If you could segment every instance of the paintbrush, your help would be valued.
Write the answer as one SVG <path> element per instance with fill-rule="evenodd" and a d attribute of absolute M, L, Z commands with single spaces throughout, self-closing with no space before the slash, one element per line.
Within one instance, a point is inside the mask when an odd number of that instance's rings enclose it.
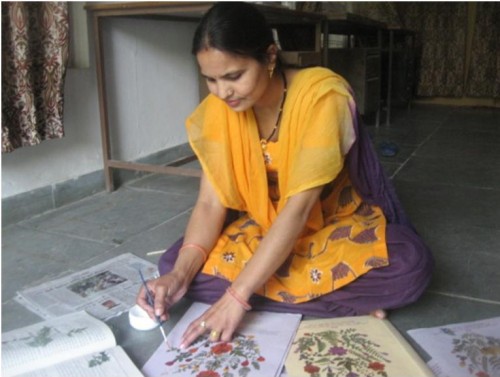
<path fill-rule="evenodd" d="M 145 290 L 148 304 L 152 307 L 154 308 L 154 298 L 152 293 L 149 289 L 147 285 L 141 270 L 139 270 L 140 277 Z M 166 344 L 168 345 L 168 344 L 167 338 L 165 332 L 162 326 L 162 322 L 159 316 L 155 314 L 156 319 L 159 325 L 159 328 L 162 335 Z"/>

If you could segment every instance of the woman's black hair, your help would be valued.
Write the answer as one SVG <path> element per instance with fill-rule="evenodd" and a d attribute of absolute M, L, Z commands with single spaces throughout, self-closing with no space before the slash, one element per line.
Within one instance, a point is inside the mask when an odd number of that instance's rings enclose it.
<path fill-rule="evenodd" d="M 274 43 L 273 33 L 264 16 L 254 5 L 243 2 L 221 2 L 214 5 L 202 18 L 195 32 L 192 48 L 193 55 L 195 55 L 204 49 L 209 48 L 213 48 L 221 51 L 253 58 L 263 64 L 268 63 L 268 58 L 267 51 L 269 46 Z"/>

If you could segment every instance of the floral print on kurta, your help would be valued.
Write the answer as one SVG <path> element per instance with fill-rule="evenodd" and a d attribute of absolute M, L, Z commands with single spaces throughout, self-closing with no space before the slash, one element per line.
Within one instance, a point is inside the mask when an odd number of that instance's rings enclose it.
<path fill-rule="evenodd" d="M 348 83 L 341 77 L 323 66 L 299 70 L 290 81 L 279 130 L 278 143 L 267 142 L 264 158 L 256 117 L 251 108 L 242 112 L 235 112 L 223 101 L 210 94 L 187 119 L 186 124 L 190 144 L 198 158 L 205 176 L 211 183 L 223 206 L 237 211 L 243 215 L 225 228 L 201 272 L 234 281 L 258 248 L 260 243 L 292 196 L 315 187 L 324 187 L 322 194 L 313 207 L 303 231 L 291 249 L 289 257 L 267 282 L 263 281 L 257 293 L 277 301 L 295 303 L 305 302 L 343 287 L 371 269 L 388 265 L 385 235 L 386 220 L 381 209 L 364 203 L 352 186 L 346 170 L 345 158 L 355 140 L 353 119 L 356 115 L 355 105 Z"/>
<path fill-rule="evenodd" d="M 335 181 L 325 187 L 320 199 L 324 225 L 320 230 L 307 229 L 295 245 L 292 252 L 285 262 L 257 293 L 277 301 L 296 303 L 307 301 L 342 287 L 373 268 L 388 265 L 385 238 L 385 229 L 386 221 L 380 208 L 364 203 L 352 186 L 344 169 Z M 262 227 L 245 214 L 226 228 L 203 268 L 203 272 L 232 281 L 237 277 L 258 246 L 264 235 Z M 280 198 L 277 181 L 278 177 L 274 166 L 278 159 L 278 149 L 274 143 L 268 143 L 268 153 L 272 153 L 273 163 L 267 165 L 270 200 L 276 205 Z"/>

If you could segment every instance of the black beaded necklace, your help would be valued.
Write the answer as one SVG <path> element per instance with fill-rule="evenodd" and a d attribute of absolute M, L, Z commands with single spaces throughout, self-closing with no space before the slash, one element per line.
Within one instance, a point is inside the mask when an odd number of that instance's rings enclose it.
<path fill-rule="evenodd" d="M 283 91 L 283 96 L 278 115 L 275 125 L 270 135 L 266 138 L 261 138 L 260 142 L 261 146 L 264 151 L 266 150 L 267 144 L 275 134 L 279 127 L 284 105 L 286 100 L 287 94 L 287 82 L 285 74 L 282 70 L 281 74 L 283 81 L 284 88 Z"/>

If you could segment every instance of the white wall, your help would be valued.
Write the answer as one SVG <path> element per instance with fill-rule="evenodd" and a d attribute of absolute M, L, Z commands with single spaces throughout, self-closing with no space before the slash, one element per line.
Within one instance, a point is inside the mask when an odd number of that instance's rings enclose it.
<path fill-rule="evenodd" d="M 186 142 L 184 120 L 198 102 L 198 84 L 196 63 L 190 52 L 192 36 L 196 25 L 192 23 L 155 20 L 125 19 L 106 20 L 103 29 L 106 63 L 109 115 L 111 127 L 113 158 L 134 160 Z M 44 141 L 40 145 L 21 148 L 11 153 L 2 155 L 2 199 L 74 178 L 102 169 L 102 158 L 96 78 L 92 41 L 94 35 L 89 35 L 91 53 L 89 69 L 69 69 L 66 76 L 64 117 L 65 137 L 57 140 Z"/>

